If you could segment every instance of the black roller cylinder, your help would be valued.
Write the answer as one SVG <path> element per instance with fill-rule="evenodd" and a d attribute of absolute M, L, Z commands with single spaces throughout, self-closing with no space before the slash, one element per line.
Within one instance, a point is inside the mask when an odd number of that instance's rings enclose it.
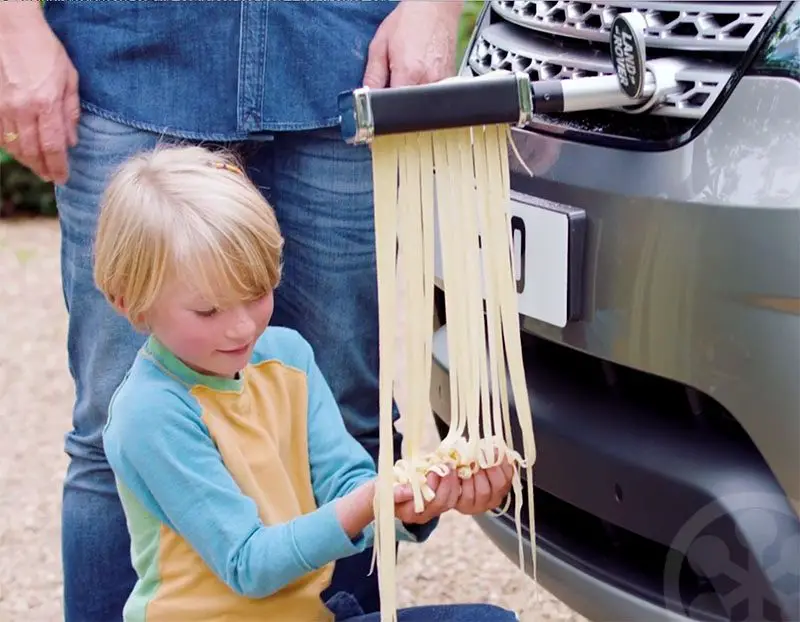
<path fill-rule="evenodd" d="M 646 103 L 656 96 L 656 81 L 653 73 L 647 70 L 642 81 L 642 97 L 633 100 L 622 89 L 616 76 L 605 75 L 567 80 L 553 79 L 531 83 L 526 73 L 495 73 L 473 78 L 457 78 L 431 84 L 380 89 L 360 89 L 340 94 L 338 99 L 342 136 L 349 143 L 368 143 L 377 136 L 464 127 L 498 124 L 523 125 L 531 120 L 534 114 L 570 112 L 614 108 Z M 681 66 L 673 61 L 659 59 L 651 62 L 652 68 L 661 70 L 662 84 L 673 82 Z"/>
<path fill-rule="evenodd" d="M 503 123 L 517 123 L 520 117 L 520 98 L 517 78 L 512 74 L 482 79 L 471 79 L 447 81 L 429 85 L 372 90 L 370 96 L 375 136 L 381 135 Z"/>

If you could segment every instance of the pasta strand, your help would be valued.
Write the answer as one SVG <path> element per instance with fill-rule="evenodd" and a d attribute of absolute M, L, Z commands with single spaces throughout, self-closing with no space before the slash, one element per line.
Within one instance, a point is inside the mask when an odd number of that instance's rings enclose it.
<path fill-rule="evenodd" d="M 380 435 L 375 536 L 375 550 L 382 604 L 381 622 L 396 622 L 394 485 L 410 483 L 417 512 L 436 496 L 425 480 L 431 472 L 442 476 L 454 468 L 462 480 L 508 459 L 514 467 L 512 490 L 502 512 L 513 502 L 519 549 L 519 565 L 524 570 L 522 508 L 527 499 L 533 575 L 536 579 L 533 465 L 537 456 L 522 354 L 510 224 L 509 127 L 501 124 L 377 137 L 372 143 L 379 312 L 380 368 Z M 424 419 L 432 416 L 430 401 L 434 299 L 434 248 L 437 241 L 441 256 L 445 298 L 450 396 L 450 428 L 435 450 L 426 452 L 422 448 Z M 406 430 L 402 457 L 394 462 L 392 430 L 392 403 L 397 397 L 403 397 L 402 420 Z M 398 396 L 395 359 L 396 322 L 401 315 L 406 321 L 402 360 L 406 373 L 402 396 Z M 510 398 L 514 400 L 519 430 L 511 429 Z M 521 453 L 515 449 L 514 432 L 522 444 Z M 523 494 L 522 473 L 524 468 L 527 495 Z M 398 285 L 403 285 L 404 296 L 397 296 Z M 439 237 L 436 241 L 434 222 L 438 223 Z"/>

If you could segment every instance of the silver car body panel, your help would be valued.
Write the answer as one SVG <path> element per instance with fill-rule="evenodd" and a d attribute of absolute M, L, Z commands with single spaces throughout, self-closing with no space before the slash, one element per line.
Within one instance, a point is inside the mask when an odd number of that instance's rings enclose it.
<path fill-rule="evenodd" d="M 585 209 L 591 222 L 588 239 L 584 320 L 561 329 L 529 318 L 523 321 L 523 329 L 616 363 L 678 381 L 705 393 L 723 405 L 745 429 L 796 506 L 800 502 L 800 259 L 800 125 L 796 121 L 800 104 L 800 84 L 792 79 L 744 77 L 712 123 L 691 142 L 668 152 L 643 152 L 604 148 L 516 130 L 513 140 L 527 165 L 535 170 L 534 180 L 511 156 L 512 188 L 549 200 Z"/>

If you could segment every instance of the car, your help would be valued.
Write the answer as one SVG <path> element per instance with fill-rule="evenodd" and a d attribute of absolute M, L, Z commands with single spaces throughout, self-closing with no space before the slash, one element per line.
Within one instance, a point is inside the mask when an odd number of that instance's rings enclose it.
<path fill-rule="evenodd" d="M 800 3 L 771 1 L 702 1 L 610 0 L 605 2 L 490 0 L 478 16 L 458 74 L 472 79 L 496 71 L 525 72 L 534 87 L 550 80 L 579 85 L 583 78 L 616 74 L 610 48 L 613 19 L 627 13 L 643 16 L 647 63 L 670 58 L 672 88 L 643 105 L 591 109 L 586 102 L 569 112 L 537 112 L 511 134 L 523 162 L 510 153 L 511 189 L 510 216 L 524 362 L 537 448 L 534 472 L 538 582 L 583 616 L 596 621 L 800 620 Z M 450 407 L 446 315 L 458 312 L 457 304 L 443 305 L 447 282 L 437 273 L 437 327 L 434 335 L 431 401 L 440 436 L 447 433 Z M 519 564 L 513 503 L 504 513 L 479 515 L 474 519 L 509 560 Z M 530 555 L 531 537 L 523 517 L 524 554 Z"/>

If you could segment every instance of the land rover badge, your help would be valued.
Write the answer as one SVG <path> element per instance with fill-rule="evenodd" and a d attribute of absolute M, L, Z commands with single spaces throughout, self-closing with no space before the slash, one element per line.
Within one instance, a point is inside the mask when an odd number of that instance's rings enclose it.
<path fill-rule="evenodd" d="M 646 71 L 646 47 L 644 34 L 647 24 L 644 15 L 638 12 L 621 13 L 615 18 L 611 26 L 610 49 L 612 62 L 618 79 L 623 90 L 629 97 L 636 99 L 640 98 L 644 91 Z"/>

